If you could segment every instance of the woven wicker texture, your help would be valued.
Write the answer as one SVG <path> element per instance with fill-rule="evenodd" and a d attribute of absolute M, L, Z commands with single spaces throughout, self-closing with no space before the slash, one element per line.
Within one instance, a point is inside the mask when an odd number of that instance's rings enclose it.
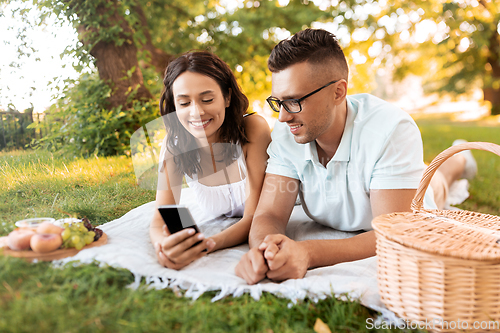
<path fill-rule="evenodd" d="M 500 217 L 467 211 L 423 210 L 423 198 L 426 190 L 435 171 L 446 159 L 463 150 L 476 149 L 492 152 L 500 156 L 500 146 L 490 143 L 472 142 L 454 146 L 444 151 L 434 159 L 424 173 L 412 205 L 413 213 L 396 213 L 380 216 L 374 219 L 372 224 L 377 236 L 378 282 L 381 299 L 388 308 L 403 318 L 415 321 L 444 321 L 445 325 L 435 325 L 431 331 L 446 332 L 458 332 L 456 325 L 459 320 L 463 322 L 461 328 L 468 327 L 467 331 L 493 331 L 500 332 L 500 243 Z M 489 323 L 488 328 L 474 328 L 475 323 Z"/>
<path fill-rule="evenodd" d="M 385 219 L 377 219 L 376 230 L 387 238 L 403 245 L 431 253 L 465 259 L 488 260 L 500 260 L 500 217 L 466 211 L 448 211 L 430 210 L 416 213 L 396 213 L 387 215 Z"/>
<path fill-rule="evenodd" d="M 500 262 L 491 263 L 483 261 L 459 259 L 431 254 L 406 247 L 395 242 L 377 237 L 378 273 L 378 286 L 382 302 L 392 311 L 402 318 L 417 322 L 438 322 L 434 327 L 428 327 L 431 331 L 442 332 L 457 332 L 456 325 L 459 321 L 463 322 L 460 328 L 467 328 L 471 331 L 481 332 L 486 331 L 500 332 Z M 474 323 L 490 325 L 490 330 L 482 328 L 474 330 Z M 448 326 L 438 324 L 441 320 L 448 323 Z"/>

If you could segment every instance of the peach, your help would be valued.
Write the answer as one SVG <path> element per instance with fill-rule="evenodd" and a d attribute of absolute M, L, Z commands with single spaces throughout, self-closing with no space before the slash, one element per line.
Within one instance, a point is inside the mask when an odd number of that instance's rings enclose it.
<path fill-rule="evenodd" d="M 64 228 L 62 228 L 53 224 L 53 223 L 45 221 L 46 222 L 43 222 L 37 227 L 36 232 L 39 234 L 58 234 L 60 235 L 64 230 Z"/>
<path fill-rule="evenodd" d="M 40 253 L 51 252 L 56 250 L 62 245 L 63 241 L 61 235 L 57 234 L 42 234 L 38 233 L 33 235 L 30 242 L 31 247 L 34 252 Z"/>
<path fill-rule="evenodd" d="M 30 242 L 32 237 L 36 233 L 30 228 L 17 228 L 8 235 L 8 245 L 10 249 L 18 251 L 19 250 L 26 250 L 30 248 Z"/>

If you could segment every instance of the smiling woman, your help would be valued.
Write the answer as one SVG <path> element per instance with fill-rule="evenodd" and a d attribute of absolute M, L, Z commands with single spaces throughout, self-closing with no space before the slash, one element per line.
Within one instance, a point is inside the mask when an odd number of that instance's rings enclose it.
<path fill-rule="evenodd" d="M 198 139 L 206 138 L 210 143 L 217 142 L 218 138 L 218 131 L 221 127 L 225 118 L 225 108 L 230 107 L 230 95 L 224 96 L 220 88 L 215 80 L 207 76 L 194 72 L 187 71 L 180 75 L 173 83 L 173 93 L 175 106 L 179 120 L 185 129 Z"/>
<path fill-rule="evenodd" d="M 158 187 L 156 199 L 157 206 L 164 205 L 171 205 L 179 203 L 183 177 L 193 191 L 197 201 L 208 218 L 222 215 L 243 217 L 240 221 L 222 232 L 205 240 L 204 234 L 193 234 L 189 228 L 173 234 L 166 228 L 160 214 L 156 211 L 150 226 L 150 235 L 160 264 L 170 268 L 179 269 L 210 252 L 239 244 L 247 240 L 250 226 L 262 186 L 267 158 L 266 149 L 270 141 L 270 130 L 265 119 L 255 114 L 247 118 L 248 99 L 241 91 L 232 72 L 226 63 L 214 54 L 202 51 L 186 53 L 169 64 L 164 77 L 164 88 L 160 101 L 160 109 L 167 132 L 160 152 Z"/>

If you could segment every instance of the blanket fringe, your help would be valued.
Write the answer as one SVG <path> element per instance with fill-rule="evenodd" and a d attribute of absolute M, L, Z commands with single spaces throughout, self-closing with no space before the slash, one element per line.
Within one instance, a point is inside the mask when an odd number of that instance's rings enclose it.
<path fill-rule="evenodd" d="M 152 289 L 159 290 L 168 288 L 173 290 L 176 294 L 180 290 L 184 290 L 184 297 L 190 298 L 194 301 L 207 292 L 212 291 L 219 291 L 211 300 L 213 303 L 229 296 L 239 297 L 247 293 L 256 301 L 260 300 L 263 290 L 260 284 L 248 286 L 239 286 L 235 287 L 226 285 L 217 287 L 212 287 L 199 282 L 194 282 L 184 279 L 153 276 L 142 276 L 134 272 L 134 282 L 127 286 L 132 289 L 136 289 L 140 287 L 143 277 L 148 289 Z M 280 298 L 286 298 L 290 300 L 289 308 L 290 307 L 307 298 L 316 303 L 329 297 L 334 297 L 345 300 L 347 300 L 345 293 L 336 295 L 333 291 L 329 294 L 325 293 L 315 293 L 308 290 L 309 283 L 304 283 L 304 281 L 300 281 L 300 285 L 290 286 L 283 286 L 278 290 L 270 293 Z"/>
<path fill-rule="evenodd" d="M 215 302 L 229 296 L 239 297 L 247 293 L 256 301 L 260 300 L 263 292 L 262 284 L 240 286 L 233 286 L 225 285 L 216 287 L 207 285 L 200 282 L 194 282 L 186 279 L 162 277 L 163 276 L 145 276 L 137 272 L 132 272 L 135 281 L 126 287 L 136 291 L 141 285 L 143 278 L 147 289 L 161 290 L 168 288 L 173 290 L 176 295 L 180 296 L 180 290 L 184 290 L 184 297 L 190 298 L 194 301 L 209 291 L 219 291 L 210 301 Z M 295 305 L 299 302 L 307 298 L 316 303 L 329 297 L 334 297 L 346 301 L 348 297 L 344 294 L 335 294 L 332 288 L 329 294 L 323 292 L 319 293 L 311 292 L 311 285 L 310 281 L 299 279 L 292 285 L 281 285 L 279 289 L 270 293 L 280 298 L 287 298 L 292 302 L 288 304 L 289 308 Z M 94 262 L 99 263 L 99 266 L 109 266 L 105 263 L 94 260 L 81 260 L 79 261 L 71 261 L 68 263 L 75 267 L 80 265 L 87 264 Z M 395 321 L 395 316 L 389 311 L 379 307 L 378 311 L 384 314 L 380 320 L 391 321 Z M 52 262 L 53 267 L 58 268 L 62 268 L 66 263 L 61 260 Z M 375 309 L 374 305 L 370 307 Z"/>

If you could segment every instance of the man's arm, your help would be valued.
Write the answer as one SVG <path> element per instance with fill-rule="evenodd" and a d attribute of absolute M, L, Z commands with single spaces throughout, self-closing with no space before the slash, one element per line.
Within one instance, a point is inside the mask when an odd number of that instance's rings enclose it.
<path fill-rule="evenodd" d="M 335 240 L 312 240 L 296 242 L 282 235 L 271 235 L 266 238 L 260 248 L 264 250 L 264 255 L 267 260 L 269 270 L 266 274 L 268 278 L 279 281 L 294 278 L 302 278 L 310 268 L 329 266 L 339 263 L 363 259 L 376 255 L 376 244 L 374 230 L 347 239 Z M 370 190 L 370 198 L 373 217 L 394 212 L 410 211 L 410 205 L 415 193 L 414 189 L 393 189 L 391 190 Z"/>
<path fill-rule="evenodd" d="M 250 251 L 243 255 L 235 269 L 235 273 L 239 276 L 245 279 L 248 284 L 254 284 L 265 278 L 268 267 L 264 255 L 264 250 L 260 250 L 258 247 L 267 235 L 276 234 L 284 234 L 290 216 L 298 193 L 299 185 L 299 181 L 292 178 L 270 174 L 266 174 L 262 190 L 252 223 L 249 235 L 249 241 Z"/>
<path fill-rule="evenodd" d="M 249 244 L 250 248 L 258 246 L 268 234 L 284 234 L 287 225 L 296 200 L 300 183 L 299 180 L 273 174 L 266 174 L 263 187 L 253 221 L 249 236 Z"/>

